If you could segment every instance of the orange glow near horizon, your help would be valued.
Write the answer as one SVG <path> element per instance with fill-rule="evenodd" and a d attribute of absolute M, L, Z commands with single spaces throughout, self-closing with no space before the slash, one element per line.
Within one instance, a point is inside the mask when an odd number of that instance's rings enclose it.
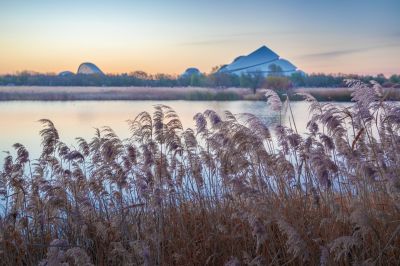
<path fill-rule="evenodd" d="M 187 67 L 198 67 L 202 72 L 209 73 L 213 67 L 231 62 L 236 57 L 242 54 L 247 54 L 258 48 L 261 44 L 251 47 L 247 44 L 246 48 L 236 47 L 229 47 L 226 49 L 223 47 L 213 47 L 206 51 L 204 49 L 188 49 L 185 47 L 168 47 L 155 56 L 142 50 L 134 51 L 123 51 L 116 49 L 116 51 L 100 52 L 92 51 L 87 53 L 77 50 L 77 54 L 61 53 L 57 56 L 57 52 L 51 53 L 47 53 L 36 47 L 25 50 L 13 48 L 8 51 L 14 50 L 15 53 L 0 54 L 2 61 L 8 64 L 0 64 L 0 74 L 14 74 L 25 70 L 43 73 L 57 73 L 67 70 L 76 72 L 79 65 L 83 62 L 91 62 L 95 64 L 106 73 L 112 74 L 129 73 L 139 70 L 144 71 L 150 74 L 162 73 L 174 75 L 181 74 Z M 283 57 L 288 59 L 301 69 L 307 73 L 343 73 L 366 74 L 374 74 L 383 73 L 387 76 L 400 73 L 398 68 L 392 68 L 389 66 L 398 64 L 398 60 L 395 56 L 390 58 L 389 53 L 396 53 L 394 48 L 392 52 L 390 49 L 384 54 L 380 51 L 357 54 L 340 58 L 330 59 L 326 62 L 307 59 L 290 52 L 295 60 L 276 50 L 275 51 Z"/>
<path fill-rule="evenodd" d="M 42 0 L 28 2 L 5 0 L 0 2 L 0 74 L 10 74 L 25 70 L 43 73 L 56 73 L 67 70 L 75 72 L 81 62 L 92 62 L 106 73 L 128 73 L 139 70 L 149 73 L 181 74 L 187 67 L 196 67 L 208 74 L 214 66 L 231 63 L 236 56 L 248 54 L 261 46 L 265 45 L 307 73 L 321 72 L 325 73 L 386 74 L 400 74 L 400 18 L 396 11 L 400 6 L 400 2 L 393 0 L 385 0 L 381 2 L 357 0 L 345 3 L 309 0 L 305 1 L 270 2 L 255 0 L 253 6 L 243 2 L 213 1 L 207 0 L 199 2 L 172 0 L 167 2 L 157 0 L 146 2 L 120 0 L 112 1 L 80 1 L 74 0 L 61 2 Z"/>

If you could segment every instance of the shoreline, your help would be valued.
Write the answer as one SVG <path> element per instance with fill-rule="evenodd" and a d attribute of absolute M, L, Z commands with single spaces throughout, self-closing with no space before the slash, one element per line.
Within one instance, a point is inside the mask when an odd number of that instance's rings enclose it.
<path fill-rule="evenodd" d="M 257 93 L 254 95 L 252 89 L 240 88 L 225 88 L 221 89 L 197 87 L 59 87 L 37 86 L 0 86 L 0 102 L 9 101 L 115 101 L 113 100 L 138 101 L 154 100 L 163 101 L 179 100 L 192 101 L 238 101 L 242 100 L 255 101 L 260 101 L 265 100 L 264 94 L 262 89 L 257 89 Z M 352 91 L 347 88 L 297 88 L 291 89 L 290 98 L 293 101 L 303 100 L 302 97 L 294 95 L 298 92 L 306 92 L 311 94 L 319 101 L 327 101 L 350 102 Z M 396 101 L 400 101 L 400 89 L 391 88 L 383 90 L 387 95 L 387 100 Z"/>
<path fill-rule="evenodd" d="M 224 101 L 239 100 L 246 99 L 246 96 L 252 94 L 251 89 L 241 89 L 235 88 L 217 89 L 193 87 L 41 87 L 43 86 L 33 87 L 28 86 L 4 87 L 0 87 L 0 101 L 80 101 L 91 100 L 95 101 L 120 100 L 130 100 L 134 101 L 151 100 L 216 100 Z"/>

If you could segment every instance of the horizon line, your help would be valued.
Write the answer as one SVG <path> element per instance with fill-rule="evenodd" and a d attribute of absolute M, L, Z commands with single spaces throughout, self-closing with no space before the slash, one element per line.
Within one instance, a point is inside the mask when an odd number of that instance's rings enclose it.
<path fill-rule="evenodd" d="M 318 72 L 306 72 L 300 69 L 297 69 L 308 75 L 316 75 L 321 74 L 335 76 L 347 76 L 351 75 L 366 76 L 373 76 L 384 75 L 385 77 L 389 77 L 393 75 L 400 75 L 400 72 L 396 74 L 386 74 L 382 72 L 370 73 L 360 73 L 352 72 L 354 73 L 344 72 L 322 72 L 324 71 Z M 12 72 L 4 73 L 0 73 L 0 76 L 5 76 L 9 75 L 14 76 L 21 75 L 22 73 L 26 73 L 30 75 L 40 75 L 57 76 L 61 73 L 70 70 L 66 70 L 57 72 L 43 72 L 32 70 L 19 70 Z M 181 74 L 185 72 L 179 73 L 173 73 L 153 72 L 149 72 L 142 70 L 134 70 L 127 72 L 103 72 L 103 74 L 107 76 L 116 75 L 131 75 L 136 72 L 143 72 L 149 75 L 165 75 L 173 77 L 183 75 Z M 200 73 L 208 75 L 212 74 L 212 72 L 199 71 Z M 74 75 L 89 75 L 87 74 L 80 74 L 70 71 Z M 189 67 L 187 68 L 193 68 Z"/>

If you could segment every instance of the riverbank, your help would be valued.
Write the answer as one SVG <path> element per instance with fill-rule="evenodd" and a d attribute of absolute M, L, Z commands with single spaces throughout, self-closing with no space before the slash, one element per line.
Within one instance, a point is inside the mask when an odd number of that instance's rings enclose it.
<path fill-rule="evenodd" d="M 0 86 L 0 101 L 58 101 L 101 100 L 175 100 L 202 101 L 224 101 L 247 100 L 264 100 L 263 90 L 259 89 L 255 95 L 251 89 L 239 88 L 230 88 L 220 89 L 193 87 L 52 87 L 18 86 Z M 306 92 L 312 94 L 318 101 L 334 101 L 347 102 L 351 101 L 351 91 L 347 88 L 298 88 L 290 90 L 291 100 L 301 100 L 302 98 L 295 95 L 298 92 Z M 384 91 L 387 96 L 387 100 L 400 100 L 400 89 L 389 88 Z"/>
<path fill-rule="evenodd" d="M 60 101 L 91 100 L 222 100 L 242 100 L 253 93 L 248 89 L 229 88 L 225 89 L 215 89 L 191 87 L 33 87 L 20 86 L 22 87 L 6 86 L 8 87 L 0 87 L 0 101 L 23 101 L 27 100 L 34 101 L 38 100 L 45 101 Z"/>

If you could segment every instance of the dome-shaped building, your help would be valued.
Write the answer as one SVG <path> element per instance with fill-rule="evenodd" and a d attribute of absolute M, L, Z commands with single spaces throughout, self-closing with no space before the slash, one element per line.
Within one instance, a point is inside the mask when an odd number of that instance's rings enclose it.
<path fill-rule="evenodd" d="M 78 74 L 95 74 L 102 75 L 104 74 L 95 64 L 87 62 L 83 63 L 78 67 L 77 75 Z"/>
<path fill-rule="evenodd" d="M 181 76 L 184 77 L 191 77 L 193 75 L 201 75 L 201 71 L 200 73 L 199 69 L 193 67 L 186 69 L 184 73 L 183 72 Z"/>
<path fill-rule="evenodd" d="M 69 71 L 63 71 L 59 73 L 58 76 L 67 77 L 72 76 L 75 74 L 73 72 Z"/>

